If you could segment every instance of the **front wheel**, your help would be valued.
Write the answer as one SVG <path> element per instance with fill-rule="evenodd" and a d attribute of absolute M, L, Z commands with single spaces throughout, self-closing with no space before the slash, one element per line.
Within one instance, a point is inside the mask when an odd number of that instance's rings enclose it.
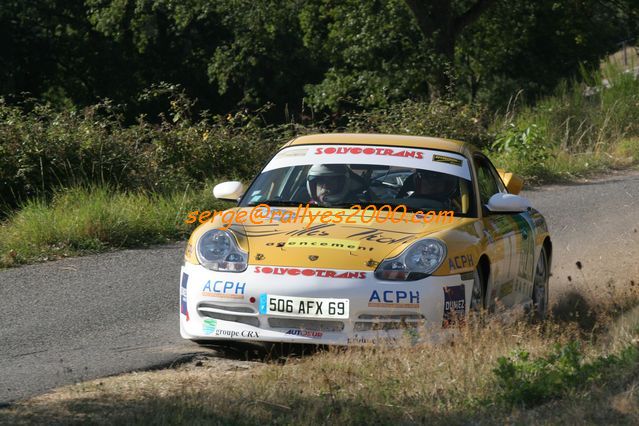
<path fill-rule="evenodd" d="M 535 271 L 532 296 L 532 309 L 531 313 L 533 321 L 534 320 L 540 321 L 545 319 L 547 314 L 549 294 L 549 281 L 548 258 L 545 247 L 542 247 Z"/>

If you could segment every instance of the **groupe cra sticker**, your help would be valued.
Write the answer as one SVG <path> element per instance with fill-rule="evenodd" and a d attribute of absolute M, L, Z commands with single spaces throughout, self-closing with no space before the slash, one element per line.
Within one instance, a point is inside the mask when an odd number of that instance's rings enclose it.
<path fill-rule="evenodd" d="M 252 338 L 259 338 L 259 333 L 255 331 L 245 330 L 231 330 L 219 329 L 217 326 L 217 319 L 207 318 L 203 320 L 203 333 L 206 335 L 212 335 L 222 337 L 226 337 L 233 338 L 237 337 Z"/>

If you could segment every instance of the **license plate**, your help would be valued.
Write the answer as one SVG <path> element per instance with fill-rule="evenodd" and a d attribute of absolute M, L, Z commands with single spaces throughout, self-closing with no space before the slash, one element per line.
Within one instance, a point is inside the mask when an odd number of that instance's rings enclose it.
<path fill-rule="evenodd" d="M 345 319 L 349 317 L 349 299 L 315 298 L 294 297 L 260 294 L 260 301 L 259 310 L 261 314 L 270 314 L 286 316 L 317 318 L 328 318 Z"/>

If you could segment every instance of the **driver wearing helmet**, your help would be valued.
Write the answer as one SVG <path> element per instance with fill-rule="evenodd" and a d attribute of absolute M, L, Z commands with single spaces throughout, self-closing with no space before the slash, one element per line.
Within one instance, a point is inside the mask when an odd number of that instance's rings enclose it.
<path fill-rule="evenodd" d="M 458 186 L 456 177 L 449 174 L 426 170 L 416 170 L 407 180 L 413 191 L 408 196 L 408 198 L 425 198 L 437 201 L 443 204 L 445 209 L 460 209 L 460 203 L 456 196 Z"/>
<path fill-rule="evenodd" d="M 307 189 L 311 199 L 310 203 L 328 205 L 338 204 L 344 202 L 349 198 L 352 181 L 350 169 L 345 165 L 339 164 L 315 164 L 309 170 L 307 177 Z"/>

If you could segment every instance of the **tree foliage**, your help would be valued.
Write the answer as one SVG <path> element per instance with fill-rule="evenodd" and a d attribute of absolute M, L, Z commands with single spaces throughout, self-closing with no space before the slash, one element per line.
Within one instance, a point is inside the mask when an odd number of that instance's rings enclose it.
<path fill-rule="evenodd" d="M 307 3 L 301 15 L 305 46 L 319 56 L 318 61 L 327 68 L 320 83 L 307 85 L 306 90 L 312 105 L 336 110 L 343 106 L 347 107 L 360 106 L 366 107 L 387 105 L 409 97 L 420 98 L 427 94 L 427 79 L 425 69 L 428 65 L 428 60 L 419 31 L 402 0 L 377 0 L 362 2 L 357 0 L 339 1 L 325 0 L 321 2 Z"/>
<path fill-rule="evenodd" d="M 163 82 L 181 85 L 189 96 L 198 99 L 198 107 L 220 113 L 274 103 L 281 119 L 283 109 L 300 112 L 305 104 L 328 113 L 382 107 L 407 99 L 422 100 L 446 94 L 462 100 L 479 100 L 494 108 L 502 105 L 520 89 L 532 98 L 551 91 L 560 79 L 576 75 L 580 65 L 595 66 L 602 55 L 616 50 L 620 41 L 636 37 L 639 5 L 633 0 L 375 0 L 363 2 L 355 0 L 226 1 L 194 0 L 39 0 L 31 2 L 7 0 L 0 4 L 0 95 L 12 102 L 24 97 L 23 92 L 58 105 L 89 105 L 104 97 L 126 105 L 131 118 L 141 113 L 154 115 L 167 108 L 168 97 L 140 97 L 140 93 Z"/>

